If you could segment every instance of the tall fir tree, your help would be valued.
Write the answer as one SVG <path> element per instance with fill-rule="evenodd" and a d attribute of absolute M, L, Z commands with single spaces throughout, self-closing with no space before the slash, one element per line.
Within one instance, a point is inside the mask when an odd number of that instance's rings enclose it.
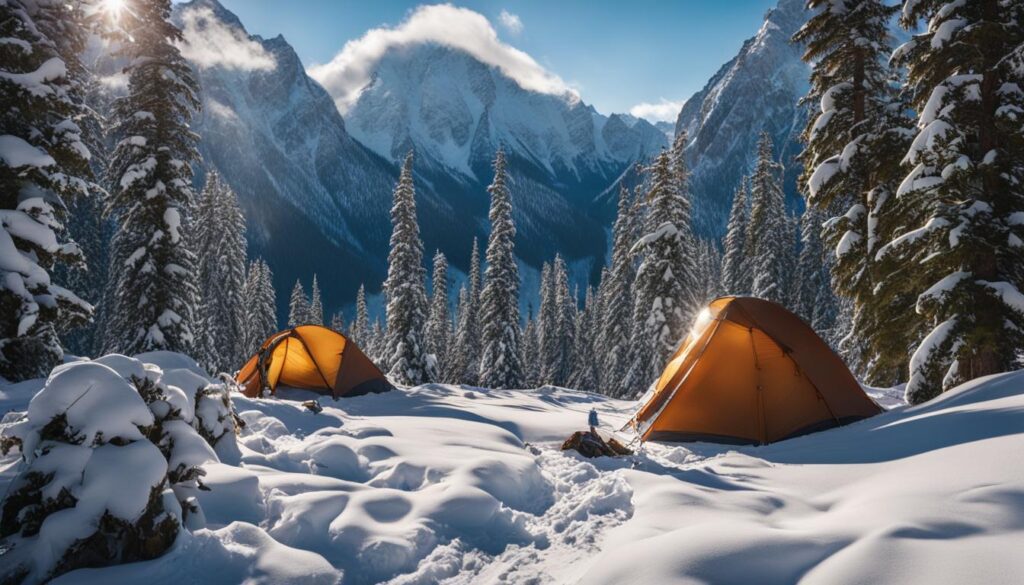
<path fill-rule="evenodd" d="M 199 325 L 198 348 L 200 360 L 210 372 L 231 371 L 240 366 L 246 355 L 243 330 L 246 308 L 244 300 L 246 258 L 245 221 L 236 195 L 215 171 L 211 171 L 196 210 L 195 225 L 195 239 L 199 273 L 200 301 L 197 319 Z"/>
<path fill-rule="evenodd" d="M 321 292 L 316 274 L 314 274 L 312 284 L 309 311 L 309 323 L 317 325 L 324 325 L 324 312 Z"/>
<path fill-rule="evenodd" d="M 539 291 L 540 304 L 537 319 L 538 345 L 538 360 L 537 385 L 542 385 L 552 383 L 550 377 L 557 368 L 557 341 L 558 315 L 556 299 L 556 292 L 551 263 L 543 262 L 541 269 Z"/>
<path fill-rule="evenodd" d="M 487 266 L 480 300 L 481 342 L 480 376 L 479 383 L 486 388 L 521 388 L 523 384 L 523 368 L 521 363 L 519 298 L 520 280 L 514 253 L 515 228 L 512 215 L 512 203 L 504 150 L 499 148 L 494 159 L 494 178 L 488 189 L 491 199 L 489 216 L 491 227 L 486 253 Z"/>
<path fill-rule="evenodd" d="M 475 237 L 472 246 L 470 265 L 468 277 L 469 286 L 465 299 L 460 298 L 454 354 L 452 360 L 452 381 L 470 385 L 477 384 L 479 373 L 480 347 L 480 323 L 479 314 L 481 287 L 481 263 L 478 242 Z"/>
<path fill-rule="evenodd" d="M 613 241 L 611 263 L 607 276 L 602 279 L 602 313 L 599 323 L 599 344 L 595 352 L 601 369 L 599 378 L 602 391 L 612 396 L 623 396 L 630 391 L 621 385 L 629 366 L 629 349 L 633 300 L 634 261 L 630 249 L 635 240 L 632 231 L 632 206 L 629 191 L 623 186 L 620 190 L 617 215 L 613 228 Z"/>
<path fill-rule="evenodd" d="M 333 331 L 346 335 L 346 325 L 343 314 L 339 311 L 332 314 L 330 323 L 330 327 Z"/>
<path fill-rule="evenodd" d="M 278 331 L 278 326 L 276 308 L 276 294 L 272 281 L 271 269 L 263 260 L 258 258 L 249 264 L 244 292 L 244 337 L 242 345 L 243 355 L 248 356 L 255 352 L 264 341 Z"/>
<path fill-rule="evenodd" d="M 800 218 L 801 246 L 793 284 L 791 307 L 794 312 L 805 320 L 823 338 L 833 343 L 836 341 L 833 332 L 838 309 L 833 293 L 828 264 L 821 238 L 821 232 L 824 216 L 823 212 L 813 207 L 807 207 Z"/>
<path fill-rule="evenodd" d="M 79 57 L 85 41 L 81 3 L 46 3 L 10 0 L 0 7 L 0 98 L 0 212 L 3 226 L 0 230 L 0 254 L 4 259 L 0 274 L 0 375 L 13 381 L 45 375 L 64 356 L 57 333 L 80 325 L 91 316 L 92 306 L 70 290 L 53 281 L 54 269 L 62 265 L 74 267 L 84 262 L 81 250 L 69 237 L 64 227 L 69 203 L 92 196 L 92 176 L 89 164 L 91 155 L 81 122 L 89 117 L 84 102 L 84 73 Z"/>
<path fill-rule="evenodd" d="M 533 314 L 532 304 L 530 305 L 526 324 L 523 330 L 523 364 L 524 388 L 536 388 L 540 383 L 540 347 L 537 322 Z"/>
<path fill-rule="evenodd" d="M 406 157 L 394 192 L 391 213 L 392 232 L 388 260 L 388 275 L 384 285 L 386 304 L 386 342 L 382 357 L 392 379 L 402 384 L 417 385 L 431 381 L 424 335 L 427 318 L 427 303 L 425 289 L 425 271 L 423 265 L 423 247 L 416 212 L 415 194 L 412 171 L 413 155 L 411 150 Z"/>
<path fill-rule="evenodd" d="M 694 275 L 695 258 L 694 241 L 689 223 L 690 217 L 688 199 L 681 192 L 680 177 L 686 177 L 675 168 L 682 163 L 681 157 L 674 161 L 671 152 L 662 152 L 647 170 L 649 188 L 644 198 L 648 205 L 645 233 L 632 248 L 642 258 L 635 280 L 634 305 L 630 346 L 631 360 L 622 384 L 629 394 L 643 393 L 688 330 L 690 317 L 696 307 Z"/>
<path fill-rule="evenodd" d="M 885 268 L 875 258 L 878 249 L 910 216 L 887 211 L 895 202 L 893 196 L 902 174 L 900 161 L 912 138 L 906 105 L 894 85 L 895 72 L 888 63 L 891 50 L 890 23 L 899 8 L 881 0 L 811 0 L 807 6 L 815 12 L 793 38 L 807 47 L 803 59 L 813 66 L 810 89 L 803 102 L 819 104 L 820 112 L 810 118 L 802 136 L 806 146 L 802 158 L 808 205 L 820 211 L 825 228 L 823 236 L 830 250 L 826 259 L 836 293 L 842 296 L 842 322 L 835 325 L 832 337 L 842 338 L 839 348 L 851 366 L 873 384 L 894 385 L 904 376 L 908 359 L 906 348 L 922 337 L 923 320 L 913 312 L 916 296 L 907 291 L 902 267 Z"/>
<path fill-rule="evenodd" d="M 590 392 L 597 392 L 599 380 L 599 366 L 596 356 L 595 329 L 597 325 L 597 317 L 601 310 L 598 299 L 594 294 L 592 289 L 588 287 L 585 296 L 584 308 L 576 312 L 574 327 L 575 332 L 572 365 L 572 372 L 569 379 L 569 387 L 579 390 Z"/>
<path fill-rule="evenodd" d="M 356 296 L 356 312 L 352 327 L 349 333 L 351 338 L 365 351 L 370 351 L 372 333 L 366 297 L 365 285 L 361 283 Z"/>
<path fill-rule="evenodd" d="M 112 243 L 112 306 L 108 326 L 108 350 L 131 354 L 153 350 L 190 351 L 194 345 L 194 323 L 197 300 L 196 257 L 190 248 L 189 211 L 193 203 L 192 165 L 198 161 L 197 135 L 188 128 L 193 112 L 199 110 L 198 88 L 190 66 L 180 54 L 181 31 L 170 22 L 171 0 L 128 0 L 126 8 L 119 13 L 123 29 L 132 42 L 124 43 L 119 55 L 127 60 L 128 94 L 114 102 L 114 134 L 117 140 L 110 166 L 112 185 L 108 205 L 120 224 Z"/>
<path fill-rule="evenodd" d="M 311 323 L 310 312 L 310 303 L 301 281 L 297 279 L 291 291 L 289 302 L 288 327 L 294 327 Z"/>
<path fill-rule="evenodd" d="M 451 370 L 450 366 L 452 330 L 452 324 L 449 306 L 449 287 L 447 275 L 447 260 L 444 254 L 437 250 L 434 255 L 432 277 L 432 294 L 430 304 L 430 311 L 425 332 L 428 351 L 434 356 L 436 374 L 433 378 L 438 381 L 450 381 Z"/>
<path fill-rule="evenodd" d="M 711 241 L 703 238 L 697 238 L 697 264 L 695 288 L 698 292 L 698 306 L 703 307 L 722 294 L 721 281 L 722 283 L 721 272 L 722 256 L 715 244 Z"/>
<path fill-rule="evenodd" d="M 781 166 L 774 160 L 771 139 L 767 132 L 762 132 L 758 147 L 757 160 L 750 184 L 751 196 L 751 209 L 745 247 L 750 258 L 753 276 L 751 289 L 754 296 L 788 306 L 789 284 L 793 236 L 790 222 L 786 213 L 781 181 Z"/>
<path fill-rule="evenodd" d="M 918 294 L 916 306 L 929 331 L 910 358 L 906 399 L 917 404 L 970 379 L 1019 367 L 1018 353 L 1024 344 L 1024 295 L 1019 291 L 1024 278 L 1024 115 L 1024 72 L 1013 65 L 1024 39 L 1024 3 L 996 0 L 953 2 L 921 0 L 903 4 L 902 24 L 913 29 L 924 19 L 927 28 L 895 52 L 893 61 L 907 69 L 908 90 L 917 113 L 918 134 L 904 160 L 911 169 L 897 189 L 894 214 L 902 225 L 876 254 L 891 265 L 902 265 L 902 276 Z"/>
<path fill-rule="evenodd" d="M 745 176 L 734 194 L 724 241 L 724 249 L 721 272 L 721 287 L 726 294 L 735 295 L 741 295 L 750 294 L 752 287 L 752 272 L 750 264 L 750 257 L 746 248 L 748 217 L 750 204 L 749 197 L 748 180 Z"/>

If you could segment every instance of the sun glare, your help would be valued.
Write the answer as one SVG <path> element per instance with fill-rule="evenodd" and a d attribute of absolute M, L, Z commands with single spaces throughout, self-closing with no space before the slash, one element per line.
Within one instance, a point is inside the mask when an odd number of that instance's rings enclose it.
<path fill-rule="evenodd" d="M 125 7 L 126 0 L 102 0 L 102 10 L 108 15 L 115 20 L 119 18 L 121 13 Z"/>

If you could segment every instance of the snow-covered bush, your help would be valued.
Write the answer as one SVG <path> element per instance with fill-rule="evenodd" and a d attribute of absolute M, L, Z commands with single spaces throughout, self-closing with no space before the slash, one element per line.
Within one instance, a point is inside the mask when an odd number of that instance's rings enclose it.
<path fill-rule="evenodd" d="M 40 392 L 31 401 L 25 416 L 2 433 L 0 446 L 5 454 L 18 448 L 26 466 L 12 484 L 0 508 L 0 534 L 8 548 L 0 574 L 0 582 L 38 582 L 78 568 L 110 565 L 158 557 L 174 543 L 180 528 L 202 528 L 206 522 L 196 495 L 202 488 L 203 464 L 219 461 L 213 446 L 235 432 L 234 418 L 226 388 L 190 370 L 164 370 L 125 356 L 109 355 L 95 361 L 66 364 L 55 369 Z M 175 383 L 197 384 L 187 392 Z"/>

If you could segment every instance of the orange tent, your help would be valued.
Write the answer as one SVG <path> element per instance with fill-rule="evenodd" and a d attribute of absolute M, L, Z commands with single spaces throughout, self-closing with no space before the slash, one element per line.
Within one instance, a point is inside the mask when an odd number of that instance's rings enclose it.
<path fill-rule="evenodd" d="M 839 357 L 798 317 L 776 304 L 755 298 L 723 297 L 714 301 L 702 311 L 690 333 L 665 368 L 649 400 L 641 406 L 633 421 L 643 440 L 666 441 L 704 441 L 764 444 L 841 425 L 875 415 L 883 410 L 864 391 Z"/>
<path fill-rule="evenodd" d="M 392 386 L 380 371 L 355 344 L 341 334 L 322 326 L 302 325 L 276 333 L 267 339 L 256 354 L 251 357 L 238 373 L 237 380 L 242 386 L 245 396 L 258 397 L 265 388 L 274 393 L 279 384 L 291 387 L 313 390 L 336 398 L 390 390 Z"/>

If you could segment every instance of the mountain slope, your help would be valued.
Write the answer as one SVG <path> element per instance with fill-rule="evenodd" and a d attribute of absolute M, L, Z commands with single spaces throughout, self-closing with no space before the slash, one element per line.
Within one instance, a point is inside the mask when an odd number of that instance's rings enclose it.
<path fill-rule="evenodd" d="M 571 259 L 591 258 L 594 266 L 602 261 L 606 245 L 604 234 L 612 210 L 605 204 L 595 204 L 595 199 L 637 161 L 645 159 L 668 143 L 664 134 L 646 121 L 601 115 L 573 94 L 557 95 L 528 90 L 494 66 L 487 65 L 465 51 L 429 42 L 393 46 L 374 64 L 371 79 L 345 115 L 350 134 L 386 159 L 397 162 L 410 147 L 416 150 L 421 175 L 450 201 L 457 202 L 479 223 L 484 223 L 487 203 L 486 187 L 492 178 L 491 161 L 500 144 L 509 153 L 517 227 L 517 254 L 527 263 L 535 266 L 559 252 Z"/>
<path fill-rule="evenodd" d="M 676 121 L 676 132 L 687 131 L 689 141 L 687 152 L 693 173 L 691 186 L 695 195 L 694 216 L 699 232 L 717 236 L 723 234 L 732 196 L 742 176 L 752 170 L 759 133 L 766 130 L 773 138 L 776 157 L 785 167 L 784 187 L 789 209 L 796 209 L 801 205 L 795 183 L 801 167 L 794 157 L 802 150 L 798 137 L 805 124 L 807 112 L 797 104 L 808 88 L 809 67 L 800 60 L 801 49 L 789 41 L 807 18 L 802 0 L 782 0 L 767 14 L 764 24 L 754 37 L 746 41 L 737 56 L 721 67 L 703 88 L 686 101 Z"/>

